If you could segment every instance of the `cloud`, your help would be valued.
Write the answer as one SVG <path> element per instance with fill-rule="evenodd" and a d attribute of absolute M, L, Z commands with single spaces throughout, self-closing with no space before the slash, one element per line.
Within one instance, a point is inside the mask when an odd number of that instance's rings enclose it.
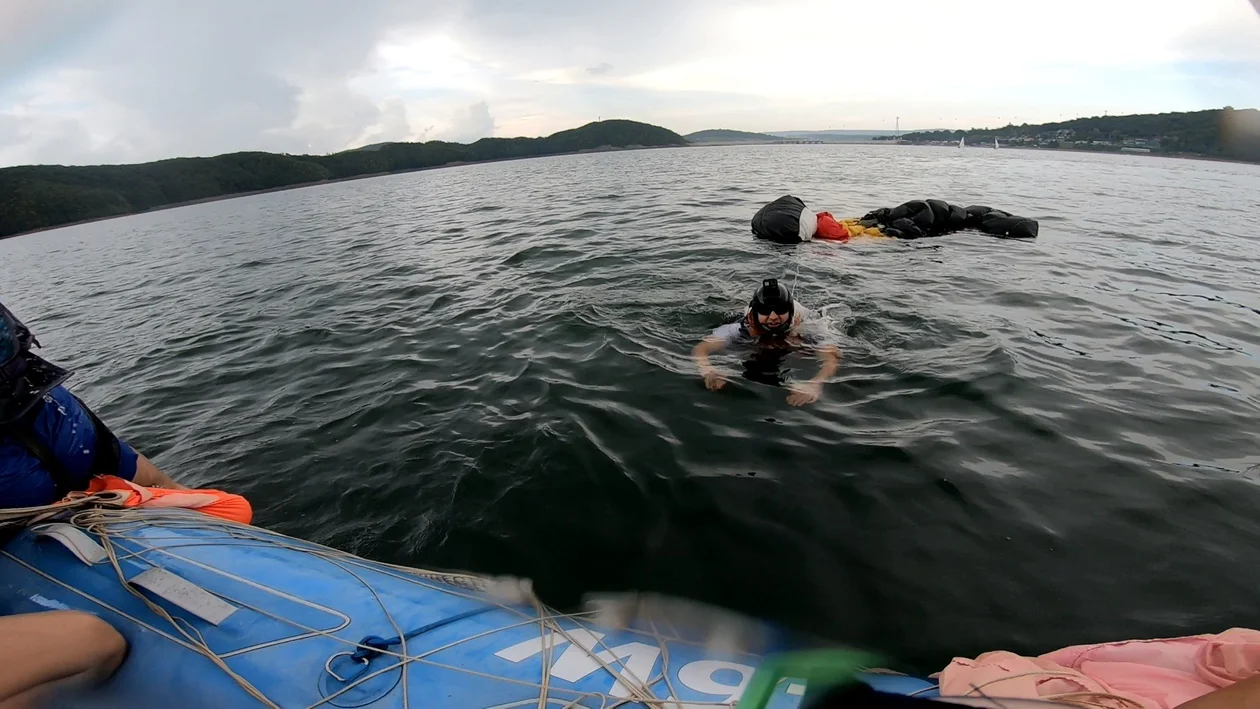
<path fill-rule="evenodd" d="M 416 137 L 416 131 L 411 125 L 408 119 L 405 105 L 400 99 L 387 99 L 380 110 L 379 121 L 362 137 L 354 142 L 361 145 L 383 142 L 400 142 L 412 140 Z"/>
<path fill-rule="evenodd" d="M 25 71 L 8 79 L 14 85 L 0 101 L 0 113 L 58 125 L 68 135 L 87 132 L 91 140 L 65 143 L 59 151 L 45 131 L 22 130 L 33 134 L 19 151 L 9 147 L 6 160 L 58 158 L 79 163 L 102 158 L 140 160 L 179 155 L 207 155 L 245 149 L 323 151 L 341 149 L 382 120 L 381 102 L 349 90 L 348 81 L 371 63 L 386 27 L 424 17 L 404 4 L 373 0 L 350 5 L 335 2 L 279 0 L 264 3 L 224 0 L 213 3 L 157 3 L 138 1 L 117 3 L 109 21 L 87 34 L 76 28 L 74 49 L 41 56 L 28 41 L 19 56 Z M 83 3 L 57 1 L 36 10 L 37 3 L 20 4 L 21 31 L 32 28 L 46 42 L 59 21 L 72 21 Z M 65 105 L 49 99 L 56 94 L 75 96 L 76 106 Z M 79 121 L 83 131 L 71 129 L 65 121 Z"/>
<path fill-rule="evenodd" d="M 1260 62 L 1260 0 L 1252 0 L 1254 8 L 1243 2 L 1232 3 L 1216 6 L 1195 24 L 1185 29 L 1177 39 L 1174 51 L 1184 59 L 1192 61 L 1247 62 Z"/>
<path fill-rule="evenodd" d="M 38 2 L 28 1 L 0 2 L 0 98 L 6 86 L 21 79 L 24 75 L 37 70 L 41 58 L 54 60 L 68 56 L 77 45 L 90 41 L 94 27 L 105 26 L 112 21 L 113 14 L 104 4 L 87 0 L 48 0 Z"/>
<path fill-rule="evenodd" d="M 450 121 L 450 127 L 438 134 L 439 139 L 455 142 L 472 142 L 481 138 L 493 136 L 495 129 L 495 122 L 490 113 L 487 103 L 483 101 L 469 106 L 463 111 L 458 112 Z"/>
<path fill-rule="evenodd" d="M 326 152 L 384 140 L 545 134 L 603 117 L 636 118 L 685 132 L 719 125 L 747 129 L 890 127 L 898 115 L 903 128 L 983 125 L 1015 119 L 1031 122 L 1078 115 L 1260 105 L 1260 17 L 1246 0 L 1150 1 L 1139 10 L 1121 0 L 1063 0 L 1051 6 L 993 0 L 888 0 L 884 3 L 836 3 L 829 0 L 694 0 L 646 0 L 640 5 L 541 0 L 524 5 L 482 0 L 438 4 L 396 0 L 268 0 L 197 0 L 163 3 L 146 0 L 0 0 L 0 163 L 140 161 L 176 155 L 206 155 L 245 149 Z"/>
<path fill-rule="evenodd" d="M 51 120 L 43 119 L 25 119 L 13 117 L 2 117 L 0 121 L 0 160 L 10 153 L 25 156 L 10 162 L 38 164 L 66 162 L 63 156 L 91 154 L 93 150 L 91 138 L 85 126 L 79 121 L 63 118 Z"/>
<path fill-rule="evenodd" d="M 352 146 L 367 132 L 382 121 L 382 108 L 369 98 L 342 85 L 332 84 L 324 87 L 314 87 L 301 92 L 292 108 L 293 118 L 287 121 L 281 121 L 267 129 L 270 145 L 288 145 L 286 152 L 306 152 L 318 154 L 340 151 Z"/>

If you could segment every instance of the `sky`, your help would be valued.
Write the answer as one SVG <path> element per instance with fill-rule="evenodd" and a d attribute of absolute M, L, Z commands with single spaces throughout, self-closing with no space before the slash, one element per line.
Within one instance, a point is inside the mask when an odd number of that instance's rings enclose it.
<path fill-rule="evenodd" d="M 627 118 L 665 126 L 682 134 L 711 127 L 750 130 L 893 129 L 970 128 L 1098 115 L 1260 106 L 1260 0 L 952 0 L 644 0 L 610 3 L 579 0 L 0 0 L 0 167 L 31 163 L 103 164 L 251 150 L 320 154 L 385 141 L 546 135 L 602 118 Z"/>

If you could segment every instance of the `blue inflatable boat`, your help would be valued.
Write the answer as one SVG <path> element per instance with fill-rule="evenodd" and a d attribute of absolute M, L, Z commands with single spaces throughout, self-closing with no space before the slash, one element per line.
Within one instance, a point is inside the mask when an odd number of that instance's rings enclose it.
<path fill-rule="evenodd" d="M 768 629 L 756 638 L 693 637 L 666 620 L 639 613 L 626 623 L 598 611 L 564 615 L 541 605 L 520 580 L 435 572 L 386 565 L 254 527 L 232 524 L 182 510 L 92 510 L 22 529 L 0 546 L 0 614 L 62 609 L 85 610 L 106 619 L 127 638 L 131 652 L 116 676 L 75 706 L 99 707 L 216 709 L 253 706 L 313 709 L 320 707 L 647 707 L 679 709 L 734 705 L 764 655 L 794 648 L 786 635 Z M 936 691 L 930 682 L 897 675 L 863 675 L 862 680 L 888 692 L 923 694 Z M 778 709 L 799 706 L 806 683 L 784 679 L 777 684 L 768 706 Z"/>

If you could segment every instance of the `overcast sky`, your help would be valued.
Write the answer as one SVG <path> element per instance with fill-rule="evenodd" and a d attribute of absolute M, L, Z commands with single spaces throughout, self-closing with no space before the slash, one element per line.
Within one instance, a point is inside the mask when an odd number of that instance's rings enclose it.
<path fill-rule="evenodd" d="M 603 117 L 629 118 L 660 124 L 682 133 L 708 128 L 756 130 L 891 128 L 899 115 L 902 128 L 973 127 L 1063 119 L 1083 115 L 1260 106 L 1260 15 L 1250 0 L 880 0 L 639 0 L 635 3 L 568 0 L 0 0 L 0 166 L 31 163 L 110 163 L 247 150 L 324 153 L 384 140 L 471 140 L 485 136 L 543 135 Z"/>

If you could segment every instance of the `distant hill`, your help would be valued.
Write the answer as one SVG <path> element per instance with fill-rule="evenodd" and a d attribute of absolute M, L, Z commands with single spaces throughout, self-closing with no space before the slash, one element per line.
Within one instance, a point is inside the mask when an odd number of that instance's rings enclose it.
<path fill-rule="evenodd" d="M 798 137 L 808 135 L 821 135 L 844 136 L 859 135 L 857 136 L 874 135 L 892 135 L 896 133 L 895 131 L 878 129 L 830 129 L 826 130 L 803 130 L 771 131 L 772 135 L 790 137 Z"/>
<path fill-rule="evenodd" d="M 763 143 L 768 142 L 803 141 L 842 142 L 863 142 L 895 135 L 895 131 L 877 130 L 828 130 L 816 131 L 798 130 L 761 133 L 721 129 L 701 131 L 683 136 L 691 143 L 705 143 L 722 142 L 726 143 L 749 142 Z"/>
<path fill-rule="evenodd" d="M 775 131 L 771 134 L 782 139 L 819 141 L 828 142 L 865 142 L 887 136 L 894 136 L 896 131 L 871 129 L 869 130 L 827 130 L 813 131 L 807 130 Z"/>
<path fill-rule="evenodd" d="M 723 129 L 709 129 L 685 135 L 686 140 L 693 143 L 722 142 L 773 142 L 782 139 L 777 136 L 760 133 Z"/>
<path fill-rule="evenodd" d="M 1260 110 L 1227 108 L 1193 112 L 1088 117 L 1052 123 L 950 131 L 910 132 L 899 137 L 905 143 L 957 143 L 962 136 L 971 144 L 990 145 L 995 137 L 1009 145 L 1048 148 L 1066 148 L 1105 151 L 1131 151 L 1215 157 L 1260 162 Z"/>
<path fill-rule="evenodd" d="M 685 145 L 685 138 L 665 128 L 627 120 L 606 120 L 539 138 L 485 138 L 468 145 L 437 141 L 421 143 L 387 143 L 321 156 L 241 152 L 206 158 L 176 158 L 141 164 L 73 167 L 55 165 L 25 166 L 0 169 L 0 237 L 88 220 L 141 212 L 159 207 L 331 180 L 473 162 L 621 148 Z"/>

